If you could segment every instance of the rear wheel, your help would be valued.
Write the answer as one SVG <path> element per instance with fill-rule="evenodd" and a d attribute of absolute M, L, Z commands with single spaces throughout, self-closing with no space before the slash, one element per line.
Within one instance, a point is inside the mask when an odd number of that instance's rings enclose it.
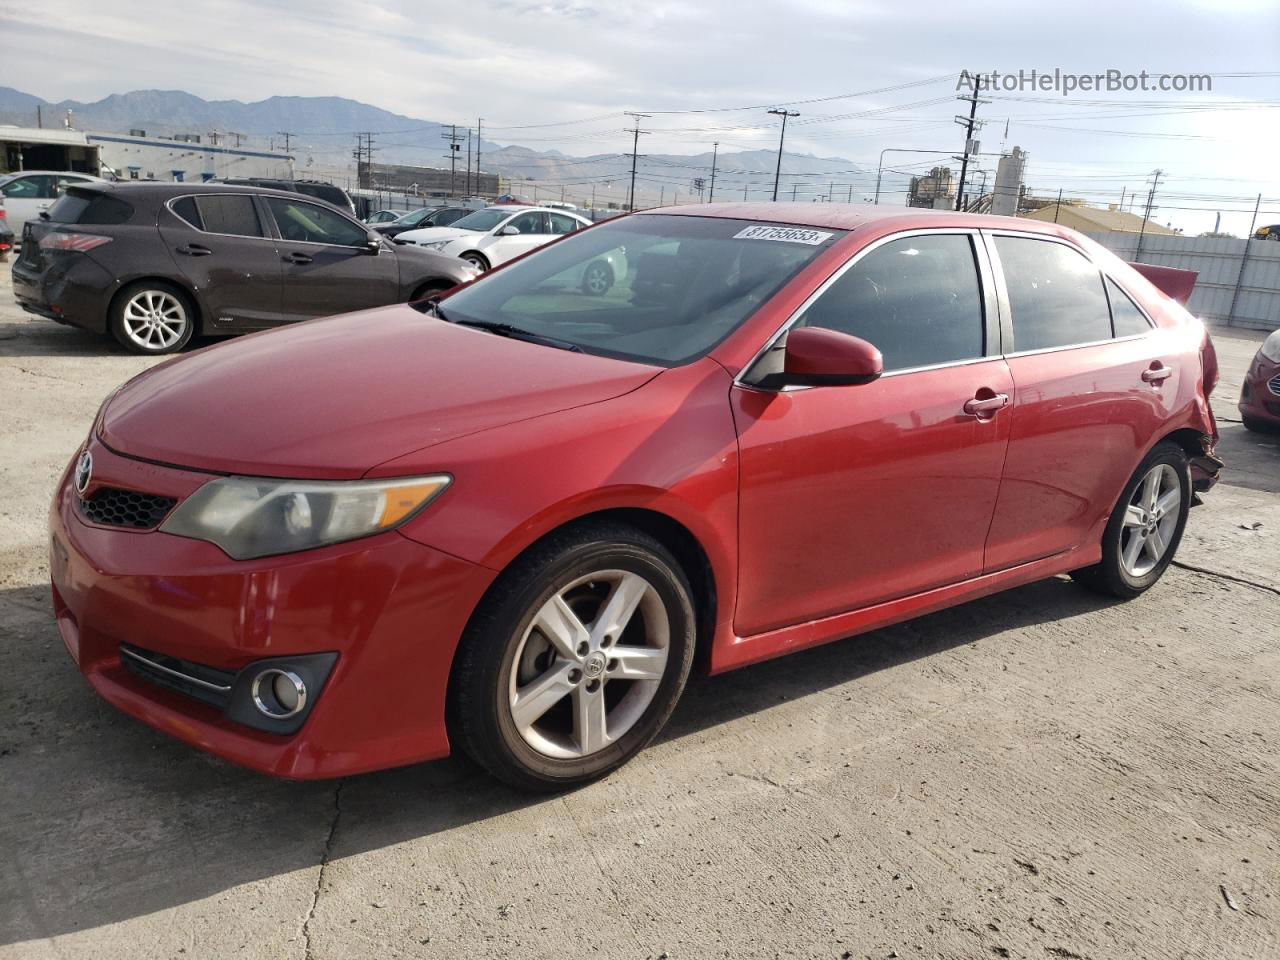
<path fill-rule="evenodd" d="M 1155 447 L 1134 473 L 1121 496 L 1103 534 L 1103 558 L 1099 564 L 1072 572 L 1072 578 L 1092 589 L 1125 599 L 1139 596 L 1158 581 L 1173 558 L 1182 537 L 1191 501 L 1191 490 L 1187 455 L 1178 445 L 1164 441 Z"/>
<path fill-rule="evenodd" d="M 602 296 L 610 290 L 614 282 L 613 272 L 608 263 L 602 260 L 589 263 L 584 272 L 581 287 L 583 293 L 595 296 Z"/>
<path fill-rule="evenodd" d="M 179 289 L 162 281 L 142 281 L 125 288 L 113 301 L 109 321 L 111 332 L 126 349 L 139 354 L 164 354 L 176 352 L 188 343 L 194 333 L 195 311 L 190 299 Z"/>
<path fill-rule="evenodd" d="M 634 528 L 615 524 L 592 524 L 554 534 L 515 563 L 490 591 L 463 638 L 451 682 L 451 721 L 464 750 L 501 780 L 527 790 L 555 790 L 584 784 L 615 769 L 642 749 L 662 728 L 681 694 L 693 662 L 695 621 L 689 585 L 677 561 L 661 543 Z"/>

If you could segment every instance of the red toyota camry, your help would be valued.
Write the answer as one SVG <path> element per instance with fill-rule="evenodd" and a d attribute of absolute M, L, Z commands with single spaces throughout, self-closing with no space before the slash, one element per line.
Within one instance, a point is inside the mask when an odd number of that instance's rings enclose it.
<path fill-rule="evenodd" d="M 60 482 L 51 511 L 53 599 L 69 653 L 102 697 L 152 726 L 237 763 L 290 778 L 330 777 L 442 757 L 456 744 L 501 778 L 527 789 L 555 789 L 601 776 L 636 753 L 662 729 L 699 653 L 716 673 L 1061 573 L 1116 596 L 1135 597 L 1158 581 L 1177 549 L 1192 502 L 1218 475 L 1209 397 L 1218 373 L 1205 329 L 1147 279 L 1086 238 L 1050 223 L 928 211 L 781 203 L 683 207 L 615 219 L 564 238 L 438 300 L 336 317 L 212 347 L 150 369 L 108 398 Z"/>

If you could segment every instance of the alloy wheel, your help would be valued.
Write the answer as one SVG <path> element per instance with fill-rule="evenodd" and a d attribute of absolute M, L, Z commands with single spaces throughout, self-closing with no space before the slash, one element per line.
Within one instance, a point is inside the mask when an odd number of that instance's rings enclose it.
<path fill-rule="evenodd" d="M 186 309 L 176 296 L 164 290 L 141 290 L 129 299 L 122 312 L 122 321 L 125 334 L 136 345 L 149 352 L 170 348 L 186 334 L 188 320 Z"/>
<path fill-rule="evenodd" d="M 648 580 L 633 572 L 613 569 L 581 576 L 560 588 L 538 609 L 519 641 L 510 675 L 508 705 L 514 726 L 526 743 L 541 755 L 561 759 L 579 759 L 598 753 L 627 733 L 640 720 L 656 694 L 667 669 L 670 644 L 668 612 L 658 592 Z"/>
<path fill-rule="evenodd" d="M 1126 509 L 1121 528 L 1120 561 L 1126 573 L 1136 579 L 1147 575 L 1159 564 L 1168 550 L 1178 523 L 1182 496 L 1179 478 L 1173 467 L 1166 463 L 1159 463 L 1152 467 L 1135 488 Z"/>
<path fill-rule="evenodd" d="M 592 263 L 586 270 L 583 281 L 583 287 L 588 294 L 598 296 L 602 295 L 608 291 L 611 286 L 611 280 L 609 268 L 605 264 L 599 263 Z"/>

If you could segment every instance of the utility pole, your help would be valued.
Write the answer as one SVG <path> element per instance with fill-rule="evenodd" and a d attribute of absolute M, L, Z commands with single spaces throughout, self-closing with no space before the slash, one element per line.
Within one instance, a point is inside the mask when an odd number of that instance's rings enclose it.
<path fill-rule="evenodd" d="M 473 195 L 472 184 L 472 130 L 468 127 L 467 134 L 467 149 L 466 172 L 466 192 L 467 196 Z"/>
<path fill-rule="evenodd" d="M 635 185 L 638 151 L 638 139 L 640 135 L 649 133 L 640 129 L 640 119 L 649 117 L 650 115 L 628 111 L 625 113 L 634 119 L 635 125 L 633 130 L 623 131 L 633 133 L 633 149 L 628 200 L 628 212 L 634 212 Z"/>
<path fill-rule="evenodd" d="M 460 143 L 463 138 L 457 132 L 456 124 L 453 124 L 449 134 L 441 133 L 442 137 L 448 142 L 448 157 L 450 161 L 450 198 L 456 197 L 456 160 L 461 149 Z M 469 179 L 469 168 L 468 170 L 468 181 Z"/>
<path fill-rule="evenodd" d="M 285 131 L 280 131 L 278 134 L 284 138 L 284 151 L 286 154 L 290 152 L 291 139 L 293 135 L 291 132 Z"/>
<path fill-rule="evenodd" d="M 43 129 L 42 110 L 42 106 L 38 103 L 36 107 L 37 117 L 37 127 Z"/>
<path fill-rule="evenodd" d="M 476 195 L 482 195 L 481 163 L 482 141 L 482 127 L 483 119 L 479 117 L 477 123 L 476 146 L 475 154 L 476 162 L 475 187 L 474 191 Z"/>
<path fill-rule="evenodd" d="M 848 190 L 847 203 L 852 203 L 852 198 L 853 186 L 854 185 L 850 184 Z"/>
<path fill-rule="evenodd" d="M 711 171 L 709 191 L 707 202 L 710 203 L 714 202 L 714 189 L 715 183 L 718 152 L 718 142 L 713 142 L 713 159 Z"/>
<path fill-rule="evenodd" d="M 795 202 L 797 198 L 798 183 L 793 183 L 792 202 Z M 776 186 L 775 188 L 775 194 L 776 192 Z"/>
<path fill-rule="evenodd" d="M 787 118 L 800 116 L 799 112 L 790 111 L 783 109 L 771 109 L 767 112 L 771 115 L 778 115 L 782 117 L 782 121 L 775 174 L 775 180 L 772 200 L 776 202 L 780 175 L 780 171 Z"/>
<path fill-rule="evenodd" d="M 1118 211 L 1123 212 L 1124 208 L 1126 189 L 1123 185 L 1121 195 L 1119 206 L 1117 207 Z"/>
<path fill-rule="evenodd" d="M 1063 194 L 1063 190 L 1060 186 L 1057 202 L 1055 206 L 1054 224 L 1058 223 Z"/>
<path fill-rule="evenodd" d="M 748 198 L 749 181 L 744 183 L 743 194 L 743 201 L 745 202 Z"/>
<path fill-rule="evenodd" d="M 989 102 L 978 97 L 979 84 L 975 83 L 971 95 L 957 97 L 957 99 L 969 103 L 970 107 L 968 117 L 958 116 L 954 120 L 966 127 L 966 135 L 965 146 L 962 157 L 956 158 L 961 160 L 961 169 L 957 192 L 955 210 L 963 210 L 964 193 L 969 157 L 978 152 L 978 144 L 974 137 L 975 127 L 980 126 L 976 120 L 976 111 L 979 104 Z"/>
<path fill-rule="evenodd" d="M 1258 196 L 1248 232 L 1245 239 L 1245 247 L 1243 251 L 1239 270 L 1233 291 L 1231 301 L 1226 320 L 1227 325 L 1231 325 L 1234 319 L 1234 315 L 1243 281 L 1252 246 L 1251 242 L 1256 224 L 1262 197 L 1261 192 Z"/>
<path fill-rule="evenodd" d="M 1159 180 L 1164 172 L 1158 168 L 1152 172 L 1152 181 L 1149 191 L 1134 257 L 1135 261 L 1140 261 L 1140 257 L 1146 224 L 1153 210 L 1153 202 Z"/>

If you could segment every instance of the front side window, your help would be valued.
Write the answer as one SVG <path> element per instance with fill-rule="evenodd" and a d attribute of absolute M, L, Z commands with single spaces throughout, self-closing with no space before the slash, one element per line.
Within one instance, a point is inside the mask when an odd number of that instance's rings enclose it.
<path fill-rule="evenodd" d="M 523 331 L 572 343 L 585 351 L 671 367 L 700 357 L 734 330 L 799 271 L 839 239 L 844 232 L 707 217 L 638 214 L 577 232 L 461 289 L 440 303 L 443 315 L 449 320 L 508 324 Z"/>
<path fill-rule="evenodd" d="M 1004 274 L 1010 307 L 1015 351 L 1036 350 L 1102 341 L 1111 338 L 1111 317 L 1098 268 L 1081 253 L 1061 243 L 1029 238 L 996 236 L 995 244 Z"/>
<path fill-rule="evenodd" d="M 1115 336 L 1120 337 L 1134 336 L 1149 332 L 1151 326 L 1146 317 L 1133 302 L 1129 296 L 1113 281 L 1108 278 L 1108 290 L 1111 306 L 1112 318 Z"/>
<path fill-rule="evenodd" d="M 984 356 L 984 312 L 973 246 L 969 235 L 941 235 L 908 237 L 888 242 L 862 257 L 806 308 L 796 325 L 829 328 L 861 338 L 880 348 L 886 372 L 974 359 Z"/>
<path fill-rule="evenodd" d="M 16 178 L 3 185 L 0 190 L 6 198 L 17 199 L 52 199 L 56 195 L 52 177 L 36 175 Z"/>
<path fill-rule="evenodd" d="M 513 218 L 511 222 L 502 229 L 506 230 L 506 226 L 515 227 L 521 235 L 538 235 L 547 233 L 544 214 L 540 212 L 528 212 Z"/>
<path fill-rule="evenodd" d="M 275 197 L 264 197 L 283 239 L 293 241 L 352 247 L 363 246 L 368 242 L 368 235 L 365 230 L 335 212 L 308 202 Z"/>

